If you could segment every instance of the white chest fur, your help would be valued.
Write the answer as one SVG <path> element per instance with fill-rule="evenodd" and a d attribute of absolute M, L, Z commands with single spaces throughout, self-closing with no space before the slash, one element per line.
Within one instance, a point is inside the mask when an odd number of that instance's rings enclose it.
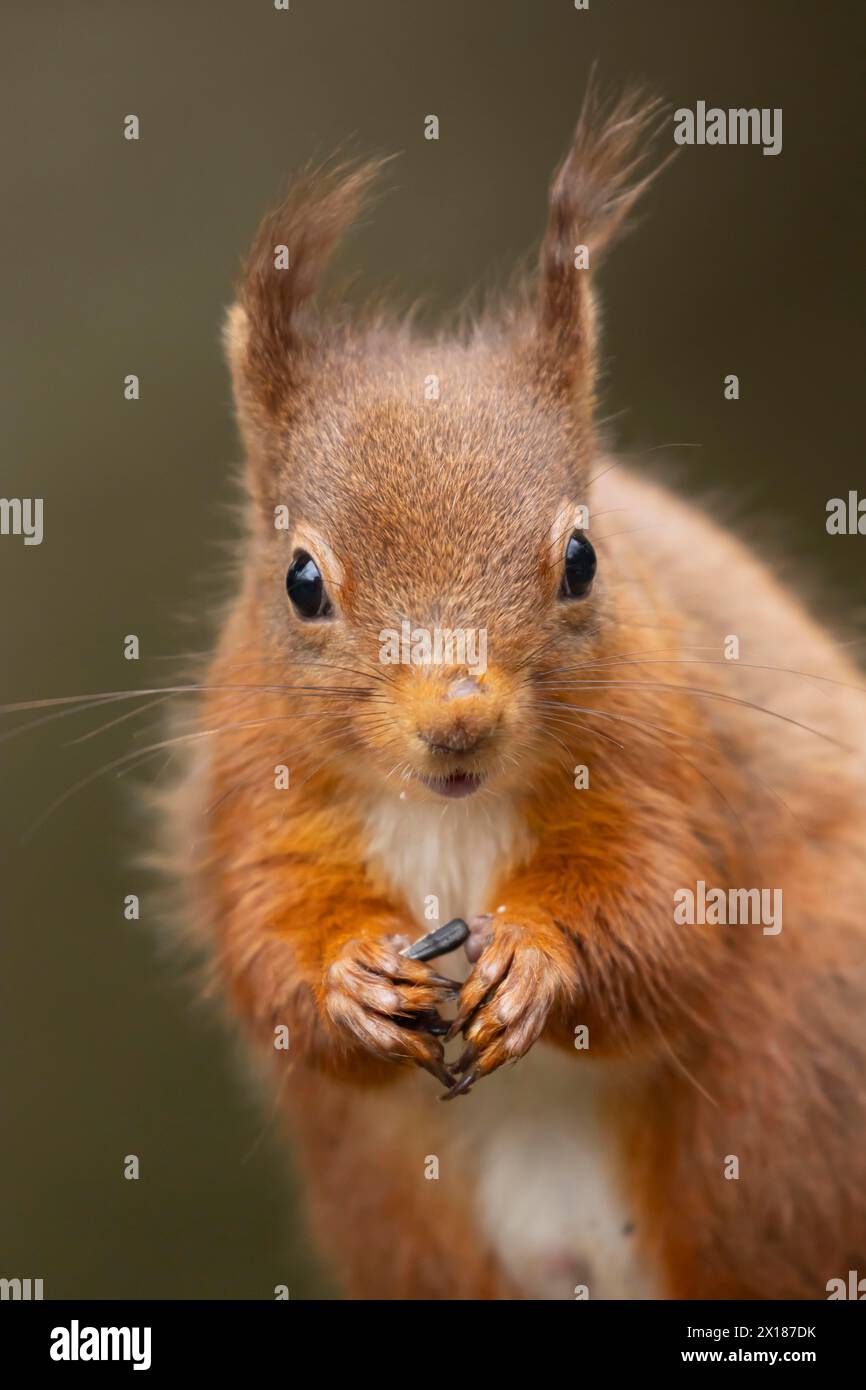
<path fill-rule="evenodd" d="M 576 1286 L 587 1286 L 591 1298 L 653 1297 L 652 1285 L 637 1261 L 632 1216 L 623 1204 L 615 1179 L 616 1161 L 600 1112 L 606 1089 L 622 1075 L 610 1065 L 538 1044 L 523 1060 L 479 1082 L 469 1097 L 439 1111 L 448 1149 L 461 1172 L 476 1185 L 478 1222 L 514 1282 L 531 1297 L 574 1299 Z M 526 859 L 533 849 L 528 831 L 511 803 L 481 800 L 439 804 L 401 801 L 393 795 L 375 805 L 368 819 L 367 853 L 395 892 L 402 896 L 422 932 L 457 915 L 466 918 L 497 906 L 488 897 L 510 866 Z M 446 961 L 448 974 L 461 975 L 457 953 Z"/>
<path fill-rule="evenodd" d="M 368 818 L 367 850 L 394 890 L 400 893 L 423 932 L 458 915 L 466 919 L 490 906 L 487 896 L 510 865 L 529 856 L 531 841 L 522 818 L 510 802 L 487 799 L 482 795 L 459 802 L 401 802 L 393 793 L 376 803 Z"/>
<path fill-rule="evenodd" d="M 512 1068 L 504 1069 L 479 1083 L 461 1114 L 460 1150 L 467 1169 L 476 1173 L 479 1219 L 485 1234 L 513 1280 L 530 1297 L 542 1299 L 639 1299 L 657 1297 L 659 1291 L 639 1255 L 637 1226 L 617 1180 L 618 1156 L 603 1111 L 612 1089 L 629 1080 L 620 1064 L 592 1060 L 539 1043 Z"/>

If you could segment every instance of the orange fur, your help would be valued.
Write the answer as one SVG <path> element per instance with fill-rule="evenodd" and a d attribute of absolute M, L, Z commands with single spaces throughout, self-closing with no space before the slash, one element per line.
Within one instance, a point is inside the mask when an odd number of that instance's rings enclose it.
<path fill-rule="evenodd" d="M 273 1061 L 306 1167 L 315 1227 L 356 1297 L 514 1297 L 520 1292 L 477 1223 L 478 1173 L 464 1152 L 458 1107 L 472 1107 L 480 1088 L 510 1084 L 532 1045 L 565 1047 L 579 1069 L 618 1059 L 638 1063 L 643 1084 L 614 1091 L 606 1116 L 643 1252 L 671 1297 L 822 1297 L 826 1280 L 866 1261 L 866 1209 L 862 1192 L 864 1028 L 864 699 L 855 670 L 831 640 L 736 540 L 667 494 L 603 460 L 594 437 L 595 321 L 589 274 L 571 267 L 576 242 L 601 250 L 644 185 L 632 175 L 647 116 L 631 101 L 594 129 L 587 114 L 555 183 L 542 255 L 539 311 L 524 305 L 504 327 L 485 323 L 466 341 L 419 341 L 404 327 L 371 322 L 353 331 L 310 319 L 314 272 L 369 179 L 369 168 L 312 178 L 263 224 L 227 334 L 252 495 L 241 591 L 223 630 L 197 720 L 204 737 L 184 816 L 198 847 L 185 867 L 227 996 L 267 1056 L 276 1026 L 288 1024 L 292 1046 Z M 425 778 L 459 771 L 483 775 L 478 816 L 509 807 L 526 827 L 533 851 L 502 858 L 488 891 L 489 939 L 457 1002 L 473 1093 L 441 1108 L 435 1097 L 453 1073 L 440 1039 L 404 1021 L 449 1002 L 448 963 L 407 964 L 398 949 L 425 926 L 368 846 L 370 807 L 402 790 L 410 806 L 437 802 Z M 378 634 L 406 618 L 419 625 L 485 628 L 491 657 L 473 695 L 448 699 L 464 668 L 381 667 Z M 675 925 L 672 894 L 698 881 L 783 887 L 784 931 Z M 556 600 L 567 534 L 550 531 L 564 504 L 589 504 L 600 570 L 588 599 L 565 605 Z M 300 535 L 315 554 L 337 611 L 334 620 L 303 624 L 289 609 L 283 579 Z M 440 1156 L 440 1183 L 418 1181 L 424 1154 Z M 740 634 L 743 665 L 721 658 L 725 634 Z M 590 1056 L 573 1057 L 574 1028 L 589 1025 Z M 574 790 L 573 764 L 591 766 L 591 791 Z M 291 271 L 272 269 L 276 243 L 289 244 Z M 288 505 L 293 529 L 275 529 L 273 508 Z M 727 1154 L 740 1157 L 740 1180 L 722 1178 Z M 275 789 L 274 767 L 290 767 L 290 789 Z M 801 728 L 805 723 L 835 736 L 849 752 Z M 441 382 L 437 401 L 423 395 L 430 373 Z"/>

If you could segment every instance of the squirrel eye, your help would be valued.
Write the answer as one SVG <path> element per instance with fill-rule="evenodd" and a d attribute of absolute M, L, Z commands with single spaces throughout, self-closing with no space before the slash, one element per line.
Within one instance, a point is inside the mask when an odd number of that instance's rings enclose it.
<path fill-rule="evenodd" d="M 331 609 L 331 605 L 326 592 L 321 572 L 312 557 L 306 551 L 297 551 L 287 573 L 286 582 L 287 592 L 293 606 L 300 617 L 310 619 L 329 616 Z"/>
<path fill-rule="evenodd" d="M 590 591 L 597 566 L 595 550 L 589 540 L 581 532 L 575 531 L 569 539 L 566 549 L 560 596 L 564 598 L 582 598 Z"/>

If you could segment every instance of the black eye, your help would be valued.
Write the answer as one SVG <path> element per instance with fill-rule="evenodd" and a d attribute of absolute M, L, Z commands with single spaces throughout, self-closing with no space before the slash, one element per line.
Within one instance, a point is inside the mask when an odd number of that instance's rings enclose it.
<path fill-rule="evenodd" d="M 331 605 L 326 592 L 322 576 L 315 562 L 307 552 L 297 551 L 286 577 L 286 586 L 289 597 L 297 613 L 304 619 L 310 619 L 329 616 L 331 609 Z"/>
<path fill-rule="evenodd" d="M 579 598 L 585 596 L 591 588 L 597 564 L 595 551 L 591 543 L 581 532 L 575 531 L 569 539 L 566 550 L 563 575 L 559 596 L 566 598 Z"/>

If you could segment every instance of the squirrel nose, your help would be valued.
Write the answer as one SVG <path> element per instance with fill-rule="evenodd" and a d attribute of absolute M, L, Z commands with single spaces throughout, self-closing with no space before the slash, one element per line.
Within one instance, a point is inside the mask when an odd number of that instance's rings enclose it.
<path fill-rule="evenodd" d="M 432 752 L 447 754 L 461 753 L 466 754 L 475 752 L 487 739 L 490 730 L 477 731 L 461 723 L 450 726 L 419 730 L 419 735 Z"/>
<path fill-rule="evenodd" d="M 444 701 L 459 701 L 458 707 L 453 709 L 439 709 L 424 727 L 419 728 L 419 735 L 431 751 L 444 754 L 469 754 L 475 752 L 489 737 L 498 722 L 498 711 L 479 697 L 485 694 L 484 688 L 475 677 L 464 677 L 451 683 L 444 695 Z"/>

